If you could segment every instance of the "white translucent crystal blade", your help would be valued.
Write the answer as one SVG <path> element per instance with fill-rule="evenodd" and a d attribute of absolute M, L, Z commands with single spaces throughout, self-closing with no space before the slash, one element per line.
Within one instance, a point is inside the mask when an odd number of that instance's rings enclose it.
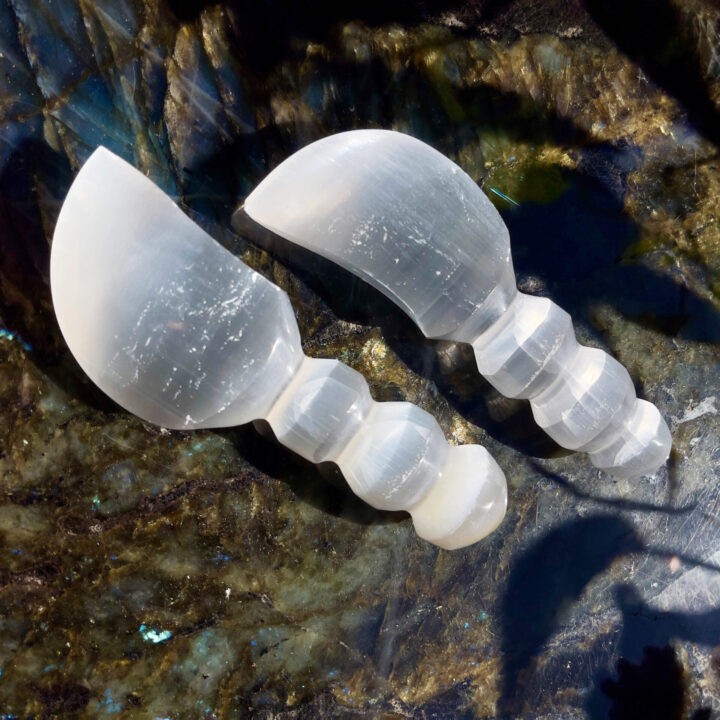
<path fill-rule="evenodd" d="M 286 294 L 224 249 L 191 220 L 161 190 L 136 169 L 102 147 L 94 152 L 77 176 L 62 207 L 54 235 L 51 257 L 51 285 L 55 310 L 63 335 L 82 368 L 100 388 L 126 409 L 155 424 L 173 428 L 231 425 L 261 417 L 294 373 L 302 358 L 297 326 Z"/>
<path fill-rule="evenodd" d="M 458 547 L 476 541 L 493 530 L 504 512 L 507 493 L 504 478 L 482 447 L 468 446 L 469 456 L 481 459 L 476 463 L 457 463 L 459 448 L 450 448 L 437 423 L 428 413 L 409 403 L 375 403 L 362 375 L 336 361 L 304 357 L 292 309 L 285 293 L 244 265 L 187 218 L 168 197 L 135 169 L 102 148 L 85 164 L 71 187 L 60 214 L 51 252 L 51 284 L 57 317 L 66 341 L 80 364 L 99 387 L 127 409 L 150 422 L 174 428 L 216 427 L 266 418 L 280 442 L 311 461 L 336 461 L 354 492 L 376 508 L 415 511 L 424 537 L 443 547 Z"/>
<path fill-rule="evenodd" d="M 507 229 L 494 207 L 472 179 L 450 160 L 418 139 L 396 132 L 384 130 L 357 130 L 329 136 L 298 151 L 273 170 L 246 199 L 244 209 L 251 218 L 276 233 L 335 261 L 358 275 L 400 304 L 428 337 L 442 337 L 468 323 L 484 328 L 498 316 L 495 304 L 506 306 L 506 300 L 492 293 L 498 285 L 512 297 L 515 288 Z"/>

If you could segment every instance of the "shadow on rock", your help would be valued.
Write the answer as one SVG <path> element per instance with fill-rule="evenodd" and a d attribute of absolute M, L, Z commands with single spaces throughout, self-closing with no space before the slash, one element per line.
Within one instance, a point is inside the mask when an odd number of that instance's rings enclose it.
<path fill-rule="evenodd" d="M 426 0 L 420 3 L 413 0 L 400 0 L 390 3 L 379 0 L 350 0 L 323 6 L 322 12 L 288 0 L 229 0 L 226 4 L 229 10 L 239 47 L 254 67 L 265 73 L 284 59 L 304 57 L 309 41 L 322 41 L 336 25 L 353 20 L 359 20 L 371 26 L 377 26 L 398 23 L 405 25 L 416 25 L 456 4 L 447 0 Z M 178 0 L 169 0 L 169 4 L 182 15 L 183 3 Z M 196 0 L 191 4 L 201 10 L 203 3 Z"/>
<path fill-rule="evenodd" d="M 667 0 L 637 0 L 629 3 L 622 0 L 584 0 L 584 4 L 594 20 L 618 47 L 623 52 L 641 67 L 646 75 L 678 100 L 687 111 L 689 119 L 702 134 L 716 144 L 720 144 L 720 111 L 711 98 L 710 89 L 704 75 L 704 66 L 708 64 L 706 59 L 701 58 L 697 50 L 697 39 L 692 38 L 687 19 L 683 18 L 681 5 Z M 707 39 L 711 46 L 717 43 L 717 37 L 713 36 Z M 708 18 L 708 33 L 712 32 L 712 21 Z M 702 32 L 702 26 L 697 24 L 693 32 Z"/>
<path fill-rule="evenodd" d="M 644 502 L 621 497 L 608 497 L 585 491 L 574 483 L 561 475 L 550 472 L 536 462 L 530 462 L 531 467 L 540 475 L 578 500 L 589 500 L 601 506 L 618 510 L 661 513 L 668 516 L 686 516 L 696 510 L 698 503 L 689 503 L 680 507 L 676 507 L 669 503 L 663 504 L 657 504 Z"/>
<path fill-rule="evenodd" d="M 362 525 L 387 524 L 402 522 L 408 518 L 407 513 L 376 510 L 353 493 L 336 465 L 330 462 L 314 464 L 279 444 L 267 423 L 260 421 L 253 425 L 249 424 L 218 432 L 232 442 L 242 457 L 263 473 L 286 483 L 298 498 L 325 513 Z"/>
<path fill-rule="evenodd" d="M 616 678 L 600 673 L 596 680 L 596 688 L 588 698 L 586 709 L 592 720 L 627 720 L 650 717 L 660 720 L 683 720 L 686 716 L 692 720 L 708 720 L 712 715 L 710 708 L 702 707 L 688 711 L 690 701 L 686 677 L 670 643 L 684 640 L 707 647 L 715 645 L 720 634 L 720 607 L 695 613 L 654 609 L 645 602 L 633 586 L 622 583 L 615 590 L 617 603 L 622 614 L 621 635 L 618 650 L 619 659 L 616 669 Z"/>
<path fill-rule="evenodd" d="M 513 257 L 520 282 L 540 283 L 542 291 L 570 313 L 576 323 L 585 322 L 592 328 L 593 307 L 599 303 L 606 303 L 639 324 L 654 328 L 668 335 L 698 341 L 717 342 L 720 338 L 720 316 L 715 308 L 670 276 L 657 273 L 638 263 L 624 261 L 624 253 L 638 238 L 638 229 L 623 209 L 621 184 L 627 171 L 622 151 L 607 149 L 610 154 L 599 169 L 597 157 L 593 159 L 593 173 L 611 173 L 610 178 L 595 177 L 587 172 L 565 173 L 567 190 L 553 202 L 547 204 L 525 203 L 503 214 L 511 234 Z"/>
<path fill-rule="evenodd" d="M 685 693 L 683 672 L 673 649 L 669 645 L 661 648 L 649 646 L 644 648 L 642 661 L 636 665 L 622 658 L 617 664 L 617 680 L 606 680 L 602 685 L 602 690 L 612 703 L 606 718 L 613 720 L 636 720 L 640 718 L 652 718 L 656 720 L 680 720 L 684 717 Z M 693 718 L 701 717 L 694 714 Z"/>
<path fill-rule="evenodd" d="M 497 708 L 500 715 L 512 715 L 521 696 L 522 674 L 532 669 L 535 660 L 560 624 L 563 616 L 578 599 L 590 581 L 607 569 L 616 558 L 633 553 L 643 552 L 644 547 L 633 526 L 626 520 L 609 515 L 596 515 L 591 517 L 573 520 L 549 531 L 540 538 L 514 562 L 507 584 L 501 599 L 503 676 L 500 697 Z"/>
<path fill-rule="evenodd" d="M 0 171 L 0 300 L 3 320 L 14 329 L 20 332 L 32 346 L 45 345 L 52 306 L 48 284 L 50 247 L 47 240 L 44 222 L 53 228 L 60 205 L 60 199 L 69 186 L 71 177 L 66 158 L 54 152 L 40 139 L 26 138 L 15 146 Z M 56 202 L 49 212 L 49 200 L 54 196 Z"/>

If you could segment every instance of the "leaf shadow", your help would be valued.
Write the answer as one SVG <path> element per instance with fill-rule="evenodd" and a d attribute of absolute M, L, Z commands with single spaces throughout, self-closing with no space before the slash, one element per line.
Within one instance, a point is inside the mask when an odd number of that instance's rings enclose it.
<path fill-rule="evenodd" d="M 567 189 L 558 199 L 549 204 L 525 203 L 506 211 L 503 216 L 511 233 L 514 263 L 521 285 L 525 278 L 541 278 L 544 293 L 571 313 L 576 323 L 581 321 L 595 339 L 600 339 L 593 322 L 594 308 L 599 304 L 608 304 L 637 325 L 650 327 L 669 336 L 700 342 L 720 342 L 720 314 L 715 307 L 683 285 L 681 278 L 651 270 L 646 265 L 624 259 L 627 252 L 639 239 L 639 229 L 626 214 L 622 202 L 624 192 L 598 177 L 579 171 L 564 173 Z M 628 171 L 627 155 L 634 151 L 624 148 L 597 148 L 593 149 L 593 170 L 597 174 L 598 154 L 603 155 L 602 164 L 611 166 L 613 182 L 624 182 Z"/>
<path fill-rule="evenodd" d="M 556 631 L 568 619 L 581 596 L 594 578 L 609 571 L 618 559 L 637 554 L 662 558 L 679 557 L 672 549 L 654 548 L 642 539 L 631 521 L 619 515 L 601 513 L 566 521 L 542 534 L 514 559 L 506 585 L 500 598 L 501 624 L 502 682 L 497 708 L 500 716 L 515 717 L 537 692 L 539 683 L 547 682 L 539 663 Z M 644 604 L 634 586 L 615 582 L 614 587 L 622 615 L 618 653 L 626 662 L 643 662 L 642 649 L 647 646 L 662 647 L 674 639 L 683 639 L 707 645 L 714 643 L 720 621 L 720 607 L 700 613 L 677 611 L 656 611 Z M 608 717 L 608 693 L 602 689 L 609 679 L 603 669 L 596 677 L 595 689 L 586 703 L 593 719 Z M 683 561 L 691 568 L 703 568 L 715 573 L 720 572 L 720 567 L 697 558 L 683 557 Z M 552 692 L 558 691 L 563 682 L 563 672 L 552 680 Z M 664 509 L 652 506 L 646 509 L 633 507 L 632 511 L 667 513 Z M 579 654 L 588 653 L 587 648 L 572 651 Z M 629 696 L 623 694 L 617 702 L 627 701 Z M 648 705 L 649 698 L 635 698 Z"/>
<path fill-rule="evenodd" d="M 686 515 L 696 510 L 698 503 L 692 503 L 680 507 L 676 507 L 669 503 L 661 505 L 637 501 L 625 498 L 603 496 L 588 492 L 561 475 L 549 471 L 533 460 L 530 464 L 532 468 L 544 478 L 578 500 L 588 500 L 600 506 L 620 511 L 643 512 L 659 512 L 669 515 Z"/>
<path fill-rule="evenodd" d="M 502 616 L 501 650 L 503 670 L 497 710 L 499 715 L 513 715 L 523 699 L 519 689 L 523 676 L 531 671 L 533 663 L 560 622 L 563 613 L 576 602 L 589 582 L 597 575 L 607 570 L 613 561 L 624 555 L 643 552 L 644 546 L 631 523 L 615 515 L 600 514 L 568 521 L 546 532 L 514 561 L 500 601 Z"/>
<path fill-rule="evenodd" d="M 681 720 L 687 716 L 688 684 L 672 644 L 680 640 L 707 646 L 714 646 L 720 630 L 720 606 L 697 612 L 689 612 L 655 609 L 646 603 L 632 584 L 622 583 L 615 587 L 615 598 L 623 618 L 620 623 L 621 633 L 618 645 L 617 677 L 613 678 L 606 669 L 597 672 L 594 690 L 587 696 L 586 709 L 591 720 L 601 720 L 607 717 L 623 720 L 638 717 L 653 717 L 659 720 Z M 708 720 L 713 715 L 710 708 L 700 707 L 693 710 L 690 720 Z M 717 678 L 719 674 L 716 665 L 712 670 Z M 714 654 L 711 662 L 716 663 Z"/>

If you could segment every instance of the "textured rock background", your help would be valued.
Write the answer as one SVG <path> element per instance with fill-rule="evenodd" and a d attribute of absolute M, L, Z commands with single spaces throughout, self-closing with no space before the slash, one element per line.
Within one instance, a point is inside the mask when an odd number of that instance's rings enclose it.
<path fill-rule="evenodd" d="M 720 294 L 720 106 L 719 11 L 710 0 L 605 1 L 351 2 L 322 15 L 288 2 L 180 2 L 168 0 L 0 0 L 0 716 L 10 718 L 496 718 L 711 718 L 720 713 L 720 604 L 718 355 Z M 434 414 L 453 441 L 485 443 L 507 471 L 511 494 L 507 521 L 489 540 L 457 553 L 440 551 L 416 539 L 406 516 L 374 512 L 352 497 L 331 469 L 309 465 L 247 427 L 220 432 L 172 433 L 149 427 L 116 407 L 87 382 L 58 335 L 47 284 L 48 250 L 59 205 L 78 166 L 101 143 L 144 170 L 223 243 L 290 293 L 309 355 L 340 358 L 367 375 L 376 399 L 409 399 Z M 675 448 L 668 468 L 637 482 L 616 482 L 554 447 L 535 428 L 526 405 L 500 398 L 475 375 L 467 348 L 427 343 L 394 306 L 328 264 L 251 231 L 238 237 L 230 231 L 230 214 L 268 170 L 298 147 L 329 133 L 369 125 L 411 132 L 455 159 L 496 201 L 511 230 L 518 281 L 525 291 L 549 295 L 574 315 L 579 339 L 611 350 L 630 370 L 641 393 L 659 405 L 672 426 Z"/>

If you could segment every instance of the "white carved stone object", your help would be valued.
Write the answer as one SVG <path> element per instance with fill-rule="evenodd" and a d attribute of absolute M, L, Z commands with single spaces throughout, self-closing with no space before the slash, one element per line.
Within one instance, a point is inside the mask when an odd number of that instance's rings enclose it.
<path fill-rule="evenodd" d="M 69 347 L 86 374 L 117 403 L 146 421 L 172 429 L 218 428 L 266 418 L 279 441 L 312 462 L 335 461 L 354 492 L 374 508 L 410 511 L 419 536 L 446 549 L 472 544 L 494 530 L 506 512 L 507 492 L 504 474 L 482 446 L 450 447 L 435 419 L 415 405 L 405 402 L 374 403 L 362 375 L 335 360 L 307 358 L 302 351 L 296 321 L 287 295 L 217 243 L 178 208 L 171 199 L 140 172 L 102 147 L 83 166 L 64 201 L 55 231 L 51 255 L 51 288 L 57 319 Z"/>
<path fill-rule="evenodd" d="M 281 236 L 340 264 L 386 294 L 409 314 L 426 336 L 471 343 L 480 372 L 505 396 L 529 399 L 536 422 L 561 446 L 588 452 L 594 465 L 619 477 L 633 477 L 656 471 L 668 457 L 671 446 L 670 431 L 655 405 L 637 398 L 627 369 L 605 352 L 578 344 L 569 315 L 548 299 L 522 294 L 516 288 L 508 231 L 497 211 L 474 181 L 453 162 L 423 142 L 401 133 L 384 130 L 357 130 L 326 137 L 298 151 L 273 170 L 247 198 L 243 209 L 252 219 Z"/>

